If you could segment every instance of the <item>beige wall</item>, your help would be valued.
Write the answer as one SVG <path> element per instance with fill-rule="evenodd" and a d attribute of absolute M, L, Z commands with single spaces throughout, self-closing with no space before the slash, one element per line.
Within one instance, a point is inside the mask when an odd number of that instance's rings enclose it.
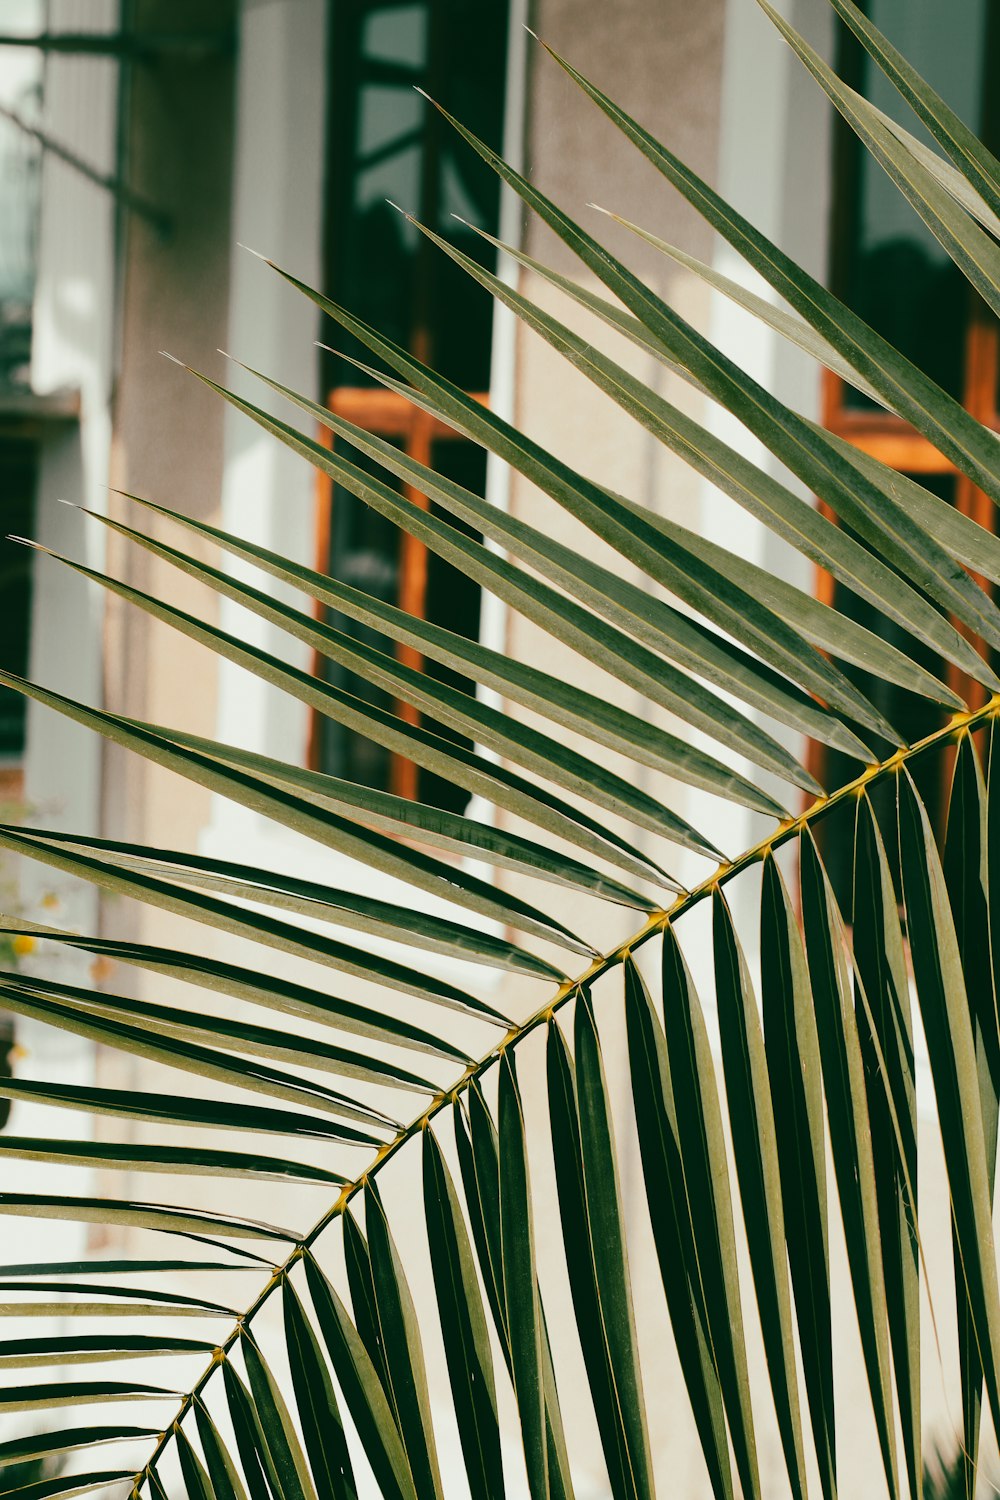
<path fill-rule="evenodd" d="M 224 361 L 216 350 L 225 345 L 229 274 L 234 62 L 232 53 L 215 56 L 167 55 L 131 68 L 126 100 L 127 171 L 131 184 L 171 217 L 171 229 L 166 234 L 132 214 L 124 231 L 119 375 L 114 406 L 113 484 L 205 521 L 218 520 L 222 474 L 223 403 L 161 354 L 164 350 L 216 378 L 224 378 Z M 211 735 L 215 725 L 215 665 L 207 651 L 120 601 L 109 597 L 107 608 L 106 696 L 109 709 Z M 105 758 L 104 827 L 106 835 L 180 847 L 191 846 L 207 816 L 207 796 L 131 756 L 109 749 Z M 110 570 L 125 582 L 202 616 L 215 614 L 210 594 L 131 544 L 114 538 L 110 548 Z M 235 0 L 138 0 L 134 23 L 138 33 L 216 36 L 233 28 Z M 111 515 L 142 530 L 145 522 L 137 508 L 114 496 Z M 183 534 L 160 532 L 173 543 Z"/>
<path fill-rule="evenodd" d="M 161 354 L 164 350 L 221 379 L 228 303 L 234 92 L 233 32 L 236 0 L 136 0 L 134 28 L 141 35 L 229 36 L 228 49 L 203 55 L 169 53 L 130 67 L 122 99 L 125 172 L 131 185 L 171 218 L 167 233 L 137 215 L 127 216 L 120 231 L 117 381 L 114 390 L 111 484 L 201 520 L 218 521 L 222 476 L 223 403 Z M 217 667 L 210 652 L 113 595 L 106 596 L 104 706 L 114 712 L 206 734 L 215 732 Z M 193 785 L 110 743 L 104 745 L 101 831 L 105 837 L 193 851 L 209 812 L 209 795 Z M 108 572 L 127 583 L 211 622 L 218 613 L 213 594 L 112 532 L 108 544 Z M 134 941 L 197 948 L 188 926 L 139 903 L 105 897 L 101 910 L 102 934 Z M 155 978 L 120 965 L 98 970 L 109 990 L 162 1001 L 164 988 Z M 135 1061 L 103 1048 L 99 1055 L 99 1080 L 107 1086 L 154 1086 Z M 150 524 L 139 508 L 112 494 L 108 511 L 113 518 L 143 531 Z M 154 523 L 151 528 L 169 542 L 210 560 L 210 550 L 176 529 Z M 176 1090 L 177 1075 L 163 1075 L 158 1085 Z M 91 1242 L 104 1243 L 108 1237 L 95 1230 Z M 97 1133 L 115 1131 L 99 1121 Z"/>

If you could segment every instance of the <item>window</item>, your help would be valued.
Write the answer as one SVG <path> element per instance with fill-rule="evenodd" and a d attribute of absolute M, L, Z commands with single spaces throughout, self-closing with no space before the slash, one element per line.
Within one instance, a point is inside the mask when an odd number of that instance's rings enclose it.
<path fill-rule="evenodd" d="M 831 285 L 852 308 L 985 423 L 1000 430 L 997 322 L 916 214 L 843 121 L 837 120 Z M 868 0 L 864 10 L 916 68 L 995 150 L 1000 111 L 996 87 L 989 87 L 1000 42 L 1000 9 L 988 0 L 963 0 L 961 6 L 918 0 Z M 985 525 L 993 525 L 993 505 L 922 436 L 832 374 L 825 375 L 824 420 L 829 429 L 907 475 Z M 856 89 L 932 145 L 921 124 L 907 114 L 897 94 L 846 27 L 840 27 L 838 71 Z M 915 739 L 932 731 L 943 719 L 933 706 L 895 686 L 846 669 L 899 730 Z M 891 640 L 899 629 L 825 575 L 820 575 L 820 595 Z M 923 768 L 921 792 L 940 827 L 946 783 L 937 757 Z M 823 750 L 820 776 L 831 785 L 851 775 L 851 763 L 833 751 Z M 949 666 L 946 680 L 973 704 L 981 690 Z M 929 653 L 924 665 L 943 676 L 941 661 Z M 837 868 L 837 849 L 825 851 Z"/>
<path fill-rule="evenodd" d="M 11 436 L 0 423 L 0 515 L 4 537 L 0 544 L 0 598 L 4 602 L 0 614 L 0 667 L 23 676 L 27 672 L 32 567 L 30 550 L 6 540 L 11 535 L 32 536 L 36 463 L 36 443 L 29 438 Z M 13 797 L 18 790 L 17 781 L 24 748 L 25 699 L 19 694 L 0 688 L 0 802 L 8 800 L 2 793 L 6 790 Z"/>
<path fill-rule="evenodd" d="M 497 179 L 414 89 L 422 86 L 493 147 L 501 147 L 508 17 L 506 3 L 471 0 L 335 0 L 331 33 L 331 109 L 328 165 L 325 284 L 332 296 L 484 401 L 489 379 L 492 321 L 490 298 L 388 205 L 389 198 L 481 261 L 488 247 L 453 214 L 493 233 L 498 229 L 499 187 Z M 479 591 L 455 570 L 337 486 L 319 486 L 318 566 L 341 580 L 361 587 L 419 616 L 474 638 L 479 632 Z M 344 358 L 329 356 L 323 374 L 330 409 L 402 446 L 409 454 L 482 493 L 486 455 L 392 393 L 364 379 Z M 311 761 L 327 772 L 443 806 L 462 807 L 465 793 L 318 714 L 312 729 Z M 393 709 L 388 696 L 330 662 L 319 661 L 316 670 L 358 696 Z M 383 638 L 331 613 L 329 622 L 381 649 L 394 650 Z M 329 343 L 365 359 L 338 327 L 329 331 Z M 457 686 L 472 688 L 468 681 L 428 662 L 428 670 Z M 402 703 L 394 707 L 403 718 L 416 723 L 417 712 Z M 400 648 L 399 659 L 414 664 L 413 652 Z M 426 507 L 426 497 L 409 496 Z"/>

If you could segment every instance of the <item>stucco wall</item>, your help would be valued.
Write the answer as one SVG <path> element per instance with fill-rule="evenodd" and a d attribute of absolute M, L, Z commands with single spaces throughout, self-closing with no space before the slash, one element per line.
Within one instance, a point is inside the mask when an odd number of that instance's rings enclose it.
<path fill-rule="evenodd" d="M 121 99 L 122 168 L 130 185 L 170 220 L 166 230 L 133 213 L 120 220 L 116 362 L 109 483 L 201 520 L 218 521 L 223 473 L 223 403 L 161 353 L 165 351 L 218 379 L 222 374 L 228 304 L 235 57 L 233 0 L 137 0 L 128 19 L 140 35 L 218 38 L 221 50 L 165 52 L 128 68 Z M 218 666 L 209 651 L 110 593 L 104 601 L 104 702 L 109 711 L 205 734 L 215 732 Z M 194 849 L 209 812 L 210 798 L 197 787 L 108 742 L 103 748 L 101 831 L 105 837 L 179 849 Z M 179 572 L 112 532 L 108 537 L 108 573 L 209 623 L 218 616 L 214 597 Z M 191 946 L 185 926 L 160 911 L 111 896 L 101 902 L 101 932 L 107 936 L 167 946 Z M 104 966 L 100 977 L 109 991 L 162 1000 L 164 987 L 153 977 L 122 965 Z M 105 1048 L 99 1052 L 99 1079 L 105 1086 L 151 1087 L 140 1062 Z M 107 505 L 112 518 L 143 531 L 150 525 L 142 510 L 112 492 Z M 162 538 L 207 559 L 212 551 L 173 527 L 159 526 Z M 157 1086 L 177 1089 L 177 1075 L 163 1074 Z M 119 1236 L 94 1233 L 91 1242 L 113 1244 Z M 123 1174 L 116 1172 L 107 1189 L 120 1192 Z M 99 1121 L 97 1132 L 114 1136 L 117 1127 Z"/>
<path fill-rule="evenodd" d="M 166 233 L 134 214 L 127 217 L 122 238 L 122 289 L 119 369 L 114 407 L 112 484 L 203 520 L 218 520 L 222 480 L 224 403 L 162 355 L 164 350 L 215 378 L 223 378 L 228 304 L 235 57 L 231 48 L 216 55 L 166 55 L 131 67 L 125 98 L 124 136 L 129 183 L 170 217 Z M 112 596 L 107 603 L 105 691 L 109 709 L 207 734 L 215 729 L 217 668 L 208 652 Z M 137 759 L 109 748 L 105 757 L 104 825 L 107 835 L 182 847 L 195 841 L 209 811 L 206 797 Z M 140 0 L 133 14 L 137 33 L 231 37 L 237 8 L 232 0 Z M 108 550 L 114 576 L 205 618 L 216 616 L 212 598 L 174 569 L 158 563 L 133 545 L 115 537 Z M 111 515 L 144 530 L 142 512 L 115 495 Z M 186 538 L 198 556 L 206 553 Z"/>

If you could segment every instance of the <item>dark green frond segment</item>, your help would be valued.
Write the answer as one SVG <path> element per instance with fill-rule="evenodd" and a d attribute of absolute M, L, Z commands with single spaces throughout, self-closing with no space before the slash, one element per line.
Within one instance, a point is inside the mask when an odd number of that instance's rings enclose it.
<path fill-rule="evenodd" d="M 472 1500 L 503 1500 L 504 1486 L 495 1380 L 485 1312 L 480 1294 L 471 1239 L 447 1162 L 432 1131 L 424 1132 L 423 1159 L 424 1206 L 434 1281 L 455 1409 Z"/>
<path fill-rule="evenodd" d="M 993 1204 L 997 1150 L 998 1092 L 996 1001 L 991 946 L 983 945 L 983 931 L 993 932 L 989 902 L 989 831 L 986 787 L 973 739 L 966 735 L 957 746 L 943 857 L 943 866 L 971 1012 L 986 1156 L 987 1183 Z M 973 1496 L 980 1438 L 983 1370 L 957 1236 L 953 1236 L 958 1310 L 959 1357 L 963 1420 L 963 1461 L 966 1495 Z M 991 756 L 995 724 L 990 731 Z"/>
<path fill-rule="evenodd" d="M 648 1207 L 674 1337 L 716 1500 L 731 1500 L 733 1490 L 722 1383 L 709 1320 L 705 1280 L 700 1264 L 680 1144 L 676 1105 L 663 1030 L 643 978 L 631 959 L 625 963 L 625 1008 L 634 1103 Z"/>
<path fill-rule="evenodd" d="M 849 973 L 845 936 L 840 911 L 812 839 L 807 836 L 801 842 L 803 919 L 833 1157 L 863 1350 L 886 1478 L 892 1495 L 899 1494 L 890 1386 L 885 1284 L 879 1251 L 880 1235 L 870 1128 L 861 1049 Z"/>
<path fill-rule="evenodd" d="M 854 957 L 857 1024 L 864 1065 L 890 1337 L 899 1411 L 911 1495 L 919 1495 L 923 1465 L 920 1412 L 920 1329 L 917 1214 L 917 1109 L 909 983 L 895 889 L 878 820 L 868 796 L 859 799 L 855 835 L 852 944 Z"/>
<path fill-rule="evenodd" d="M 960 949 L 944 874 L 925 809 L 909 775 L 905 773 L 900 784 L 900 824 L 904 894 L 913 968 L 939 1111 L 960 1268 L 985 1377 L 986 1390 L 995 1421 L 1000 1421 L 1000 1311 L 983 1115 L 971 1011 Z"/>
<path fill-rule="evenodd" d="M 775 1123 L 761 1020 L 747 965 L 725 896 L 717 888 L 713 901 L 714 962 L 724 1077 L 735 1159 L 765 1348 L 786 1463 L 793 1494 L 803 1500 L 807 1491 L 796 1373 L 791 1299 L 786 1260 L 784 1214 Z"/>

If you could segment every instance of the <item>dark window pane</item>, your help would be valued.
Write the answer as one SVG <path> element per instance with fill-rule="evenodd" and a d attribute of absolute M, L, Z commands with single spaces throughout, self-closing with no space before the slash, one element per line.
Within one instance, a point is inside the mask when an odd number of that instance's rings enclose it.
<path fill-rule="evenodd" d="M 396 526 L 339 486 L 333 492 L 328 569 L 331 576 L 387 602 L 396 603 L 398 592 L 400 534 Z M 320 767 L 328 772 L 383 789 L 389 788 L 389 751 L 324 716 L 320 719 Z M 391 712 L 394 701 L 385 692 L 328 659 L 323 664 L 324 679 L 347 693 Z M 378 650 L 393 650 L 382 635 L 336 612 L 326 612 L 329 625 Z M 352 461 L 390 483 L 388 476 L 360 454 L 351 454 Z"/>
<path fill-rule="evenodd" d="M 957 398 L 963 395 L 965 337 L 973 298 L 967 283 L 915 211 L 845 124 L 838 122 L 841 175 L 834 278 L 839 292 L 864 319 Z M 927 0 L 869 0 L 863 8 L 917 70 L 976 131 L 985 129 L 989 0 L 963 0 L 959 5 Z M 842 35 L 841 70 L 854 88 L 928 144 L 934 143 L 921 125 L 905 108 L 893 87 L 846 29 Z M 855 408 L 870 405 L 864 397 L 847 387 L 844 399 Z"/>
<path fill-rule="evenodd" d="M 0 519 L 2 526 L 0 545 L 0 667 L 20 675 L 27 672 L 32 568 L 32 558 L 28 549 L 7 540 L 8 535 L 32 535 L 36 465 L 36 452 L 33 442 L 0 438 Z M 25 699 L 19 694 L 0 688 L 0 761 L 19 760 L 24 748 Z"/>
<path fill-rule="evenodd" d="M 480 588 L 452 565 L 431 552 L 428 561 L 427 617 L 434 623 L 472 639 L 478 638 L 480 614 Z M 444 441 L 434 445 L 432 462 L 438 471 L 480 494 L 485 484 L 485 455 L 483 451 L 465 442 Z M 420 800 L 455 811 L 464 811 L 468 801 L 467 792 L 422 769 L 418 775 L 418 796 Z M 430 675 L 462 691 L 475 692 L 475 682 L 429 659 L 424 665 Z M 441 726 L 432 726 L 442 735 L 472 748 L 470 741 Z M 431 510 L 470 535 L 479 536 L 434 506 Z"/>
<path fill-rule="evenodd" d="M 480 261 L 491 260 L 486 244 L 453 216 L 495 233 L 498 220 L 498 178 L 414 90 L 420 85 L 495 149 L 501 147 L 507 22 L 507 4 L 460 0 L 405 0 L 397 4 L 350 3 L 335 6 L 331 64 L 332 94 L 327 239 L 327 283 L 336 298 L 397 342 L 432 360 L 443 373 L 467 389 L 487 388 L 492 311 L 489 297 L 389 205 L 389 199 Z M 328 386 L 364 383 L 364 378 L 341 360 L 331 359 L 326 373 Z M 371 358 L 338 329 L 330 328 L 330 341 L 352 354 Z"/>

